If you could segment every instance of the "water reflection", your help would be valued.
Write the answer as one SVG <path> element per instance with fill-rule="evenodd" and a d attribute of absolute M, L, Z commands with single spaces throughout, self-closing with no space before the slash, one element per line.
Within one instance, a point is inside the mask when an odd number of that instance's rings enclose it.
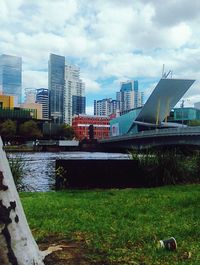
<path fill-rule="evenodd" d="M 8 155 L 13 158 L 19 158 L 24 161 L 25 165 L 25 172 L 22 178 L 22 184 L 26 189 L 28 191 L 46 191 L 54 189 L 55 177 L 55 160 L 58 159 L 125 159 L 129 158 L 129 154 L 114 153 L 110 153 L 88 152 L 61 152 L 57 153 L 47 152 L 41 152 L 43 153 L 38 152 L 32 153 L 25 152 L 23 153 L 12 153 Z"/>

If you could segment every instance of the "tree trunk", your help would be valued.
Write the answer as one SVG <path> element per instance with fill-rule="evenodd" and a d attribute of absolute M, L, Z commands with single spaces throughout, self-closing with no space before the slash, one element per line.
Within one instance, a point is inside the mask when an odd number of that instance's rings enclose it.
<path fill-rule="evenodd" d="M 36 243 L 32 235 L 29 227 L 21 204 L 20 199 L 15 186 L 12 175 L 6 155 L 3 149 L 3 145 L 0 137 L 0 265 L 44 265 L 43 261 L 44 255 L 40 252 Z"/>

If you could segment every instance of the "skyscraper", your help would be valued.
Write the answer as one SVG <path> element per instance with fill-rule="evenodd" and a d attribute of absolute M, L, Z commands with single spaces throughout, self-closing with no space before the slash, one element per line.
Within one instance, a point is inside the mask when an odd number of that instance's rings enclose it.
<path fill-rule="evenodd" d="M 107 99 L 98 100 L 94 100 L 94 115 L 103 116 L 108 116 L 112 114 L 116 114 L 119 109 L 119 101 L 115 100 L 114 100 L 111 98 L 105 98 Z"/>
<path fill-rule="evenodd" d="M 40 88 L 36 90 L 36 103 L 40 103 L 42 106 L 42 118 L 45 119 L 49 119 L 49 90 L 45 88 Z"/>
<path fill-rule="evenodd" d="M 21 57 L 12 56 L 10 55 L 2 54 L 0 57 L 0 93 L 2 93 L 6 95 L 10 95 L 14 96 L 14 105 L 17 106 L 21 103 L 22 91 L 22 61 Z"/>
<path fill-rule="evenodd" d="M 65 83 L 64 104 L 64 122 L 71 125 L 72 123 L 72 116 L 80 114 L 85 114 L 86 101 L 85 94 L 85 84 L 80 78 L 80 69 L 78 66 L 72 65 L 66 65 L 65 68 Z"/>
<path fill-rule="evenodd" d="M 65 78 L 65 57 L 60 55 L 50 54 L 49 64 L 48 71 L 48 83 L 50 100 L 49 109 L 50 118 L 56 123 L 63 123 L 64 119 L 64 98 Z"/>
<path fill-rule="evenodd" d="M 50 54 L 49 67 L 48 76 L 49 74 L 49 111 L 50 109 L 49 116 L 54 122 L 59 123 L 63 123 L 72 124 L 72 116 L 76 114 L 85 114 L 86 101 L 85 94 L 85 85 L 80 78 L 80 67 L 73 65 L 65 65 L 65 57 L 60 55 Z"/>
<path fill-rule="evenodd" d="M 136 79 L 135 81 L 131 81 L 123 82 L 121 84 L 120 92 L 117 92 L 117 93 L 116 97 L 119 102 L 120 100 L 120 110 L 121 112 L 128 111 L 134 108 L 140 107 L 144 103 L 142 102 L 143 98 L 141 92 L 138 91 L 138 82 Z"/>

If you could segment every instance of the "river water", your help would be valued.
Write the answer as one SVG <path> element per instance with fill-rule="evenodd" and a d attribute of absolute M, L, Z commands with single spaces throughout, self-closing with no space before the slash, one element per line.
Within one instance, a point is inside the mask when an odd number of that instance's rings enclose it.
<path fill-rule="evenodd" d="M 115 153 L 91 152 L 57 152 L 59 153 L 51 152 L 24 152 L 20 153 L 12 153 L 8 154 L 13 160 L 18 158 L 23 162 L 25 170 L 21 179 L 21 182 L 24 187 L 26 191 L 48 191 L 54 189 L 55 179 L 55 163 L 56 159 L 125 159 L 129 158 L 129 154 Z"/>

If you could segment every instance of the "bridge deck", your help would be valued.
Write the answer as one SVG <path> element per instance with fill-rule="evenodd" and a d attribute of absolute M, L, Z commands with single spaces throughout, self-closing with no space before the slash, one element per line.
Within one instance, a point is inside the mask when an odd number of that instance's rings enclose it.
<path fill-rule="evenodd" d="M 144 131 L 134 134 L 132 134 L 120 136 L 111 137 L 107 139 L 103 139 L 98 141 L 100 143 L 105 143 L 119 141 L 127 140 L 132 139 L 142 138 L 157 137 L 162 136 L 160 137 L 173 136 L 186 136 L 199 135 L 200 137 L 200 126 L 196 126 L 198 127 L 190 127 L 184 128 L 184 127 L 165 129 L 159 129 Z"/>
<path fill-rule="evenodd" d="M 98 142 L 99 146 L 105 149 L 112 150 L 118 149 L 123 150 L 131 149 L 135 148 L 138 149 L 149 148 L 158 146 L 177 145 L 183 145 L 200 146 L 200 126 L 198 127 L 190 127 L 184 128 L 180 127 L 178 128 L 162 129 L 158 129 L 140 132 L 136 134 L 119 136 L 113 137 L 108 139 L 100 140 Z"/>

